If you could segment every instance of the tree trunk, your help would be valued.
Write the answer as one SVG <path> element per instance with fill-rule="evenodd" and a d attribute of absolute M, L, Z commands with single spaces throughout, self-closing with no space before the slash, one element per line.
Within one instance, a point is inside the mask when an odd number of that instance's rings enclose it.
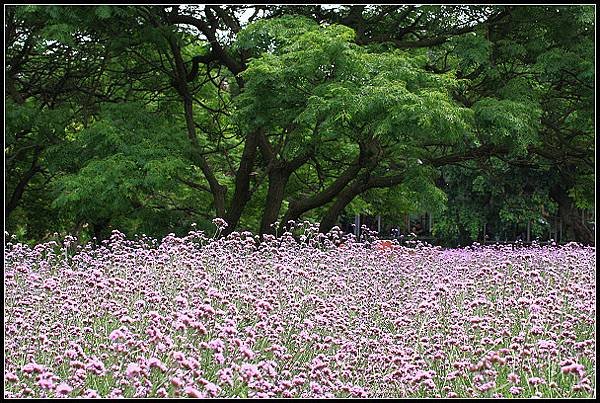
<path fill-rule="evenodd" d="M 594 234 L 587 226 L 582 223 L 580 213 L 567 193 L 565 189 L 561 186 L 556 186 L 551 189 L 550 195 L 557 203 L 559 208 L 558 213 L 566 227 L 566 236 L 571 239 L 584 244 L 593 245 L 594 243 Z"/>
<path fill-rule="evenodd" d="M 108 225 L 109 221 L 106 219 L 100 219 L 100 220 L 94 223 L 93 224 L 93 233 L 97 243 L 100 244 L 100 243 L 103 239 L 103 234 Z"/>
<path fill-rule="evenodd" d="M 326 204 L 333 200 L 356 175 L 360 171 L 361 167 L 358 160 L 347 168 L 342 175 L 338 178 L 329 186 L 322 191 L 310 197 L 297 201 L 292 201 L 284 217 L 280 226 L 282 231 L 289 221 L 297 221 L 303 213 Z"/>
<path fill-rule="evenodd" d="M 175 63 L 174 86 L 177 91 L 183 100 L 188 139 L 190 140 L 193 160 L 199 166 L 208 182 L 213 198 L 216 216 L 223 218 L 225 217 L 225 198 L 226 188 L 219 183 L 203 153 L 197 138 L 195 125 L 194 121 L 192 97 L 187 86 L 187 72 L 182 58 L 180 49 L 176 42 L 174 37 L 170 36 L 169 41 Z"/>
<path fill-rule="evenodd" d="M 382 188 L 395 186 L 405 180 L 405 175 L 401 173 L 394 175 L 373 177 L 371 173 L 375 163 L 371 162 L 365 171 L 348 187 L 344 189 L 322 218 L 319 229 L 323 233 L 328 232 L 335 224 L 337 218 L 354 198 L 367 190 L 373 188 Z"/>
<path fill-rule="evenodd" d="M 30 168 L 19 181 L 16 186 L 12 193 L 10 198 L 5 206 L 5 218 L 8 218 L 12 212 L 18 205 L 23 195 L 27 186 L 36 173 L 40 171 L 40 167 L 37 162 L 42 151 L 42 149 L 39 145 L 34 148 L 34 156 Z"/>
<path fill-rule="evenodd" d="M 257 147 L 257 141 L 258 133 L 254 132 L 248 135 L 246 139 L 242 156 L 238 170 L 236 174 L 235 187 L 234 194 L 228 211 L 226 217 L 228 227 L 223 231 L 223 235 L 227 235 L 235 230 L 238 224 L 243 210 L 251 196 L 249 191 L 250 185 L 250 179 L 255 160 Z"/>
<path fill-rule="evenodd" d="M 270 226 L 277 220 L 281 206 L 284 197 L 285 187 L 292 172 L 282 167 L 274 167 L 269 173 L 269 183 L 266 203 L 260 226 L 260 235 L 267 234 L 274 234 L 276 229 Z"/>
<path fill-rule="evenodd" d="M 383 152 L 379 144 L 376 140 L 372 140 L 367 143 L 361 144 L 361 152 L 358 163 L 359 169 L 365 168 L 352 183 L 339 192 L 338 197 L 325 213 L 320 222 L 319 231 L 325 233 L 331 230 L 340 215 L 346 207 L 355 197 L 371 187 L 378 187 L 387 185 L 387 183 L 380 183 L 372 180 L 385 178 L 371 178 L 372 171 L 376 167 Z"/>
<path fill-rule="evenodd" d="M 264 159 L 268 163 L 267 167 L 269 182 L 268 190 L 265 208 L 262 218 L 259 232 L 261 236 L 264 234 L 271 234 L 275 233 L 275 229 L 270 226 L 277 220 L 285 192 L 285 188 L 291 174 L 307 162 L 314 153 L 314 147 L 307 147 L 301 154 L 290 160 L 279 159 L 275 151 L 267 138 L 263 133 L 259 133 L 257 137 L 258 145 Z M 317 123 L 315 130 L 319 127 Z"/>
<path fill-rule="evenodd" d="M 365 180 L 367 179 L 363 176 L 359 178 L 348 187 L 341 191 L 336 199 L 326 212 L 324 216 L 322 217 L 319 228 L 319 232 L 326 233 L 332 229 L 336 222 L 339 216 L 351 201 L 365 189 L 366 185 Z"/>
<path fill-rule="evenodd" d="M 192 155 L 195 163 L 199 166 L 208 182 L 213 198 L 216 216 L 221 218 L 225 217 L 225 198 L 226 188 L 218 182 L 214 173 L 201 151 L 200 146 L 197 140 L 193 118 L 193 111 L 191 98 L 188 93 L 184 100 L 186 122 L 188 134 L 192 147 Z"/>

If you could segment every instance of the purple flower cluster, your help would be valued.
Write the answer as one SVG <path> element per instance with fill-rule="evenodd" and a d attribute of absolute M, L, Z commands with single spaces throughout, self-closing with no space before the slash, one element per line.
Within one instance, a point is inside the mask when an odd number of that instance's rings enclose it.
<path fill-rule="evenodd" d="M 306 397 L 592 397 L 595 393 L 595 248 L 576 245 L 520 248 L 475 246 L 451 250 L 421 245 L 377 248 L 377 241 L 357 242 L 351 237 L 340 241 L 340 233 L 318 234 L 308 229 L 299 241 L 290 234 L 260 242 L 252 233 L 234 233 L 224 238 L 209 239 L 196 230 L 181 239 L 170 234 L 159 242 L 145 237 L 130 241 L 117 232 L 99 246 L 77 245 L 71 237 L 62 246 L 53 241 L 31 247 L 14 242 L 5 245 L 5 397 Z"/>

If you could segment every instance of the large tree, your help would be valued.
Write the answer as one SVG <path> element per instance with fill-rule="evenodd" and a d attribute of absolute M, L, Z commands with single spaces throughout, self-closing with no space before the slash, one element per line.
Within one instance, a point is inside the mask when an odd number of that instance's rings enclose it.
<path fill-rule="evenodd" d="M 456 39 L 454 47 L 450 44 L 438 50 L 437 69 L 457 68 L 469 78 L 468 85 L 459 97 L 467 105 L 474 104 L 484 98 L 492 97 L 535 105 L 540 114 L 539 124 L 533 141 L 517 153 L 501 156 L 495 163 L 482 166 L 471 166 L 448 182 L 450 186 L 468 193 L 473 172 L 479 183 L 473 185 L 486 189 L 484 200 L 513 201 L 500 210 L 496 209 L 496 216 L 478 221 L 495 221 L 497 227 L 501 217 L 506 224 L 543 222 L 551 206 L 557 207 L 557 212 L 566 227 L 567 238 L 587 243 L 593 242 L 593 231 L 581 221 L 581 209 L 593 208 L 594 198 L 594 46 L 593 25 L 594 11 L 591 6 L 561 7 L 540 6 L 527 8 L 516 7 L 508 18 L 471 37 Z M 462 210 L 490 212 L 489 206 L 469 203 Z M 517 205 L 527 206 L 528 214 L 519 214 Z M 475 221 L 463 220 L 463 224 L 473 227 Z M 460 202 L 451 198 L 448 202 L 456 207 Z M 474 196 L 469 202 L 477 200 Z"/>
<path fill-rule="evenodd" d="M 51 169 L 53 162 L 51 151 L 64 144 L 68 137 L 72 122 L 88 123 L 99 101 L 110 97 L 113 88 L 106 87 L 102 78 L 106 72 L 107 62 L 110 58 L 106 51 L 106 39 L 90 33 L 72 32 L 72 26 L 82 15 L 71 15 L 65 7 L 10 6 L 6 8 L 5 42 L 6 63 L 5 92 L 6 123 L 5 128 L 5 216 L 9 221 L 9 228 L 14 229 L 16 225 L 31 223 L 30 227 L 47 228 L 55 225 L 56 214 L 50 209 L 49 185 L 58 174 Z M 86 14 L 86 25 L 102 23 L 103 17 L 98 8 Z M 40 236 L 40 231 L 34 231 L 35 236 Z M 12 216 L 18 208 L 18 217 Z"/>
<path fill-rule="evenodd" d="M 16 196 L 6 212 L 11 213 L 28 194 L 53 196 L 55 209 L 72 227 L 91 222 L 98 236 L 111 225 L 125 229 L 157 233 L 184 228 L 193 221 L 208 222 L 212 216 L 223 217 L 228 224 L 225 234 L 241 227 L 271 234 L 275 223 L 309 217 L 320 221 L 323 232 L 334 226 L 341 212 L 357 200 L 417 200 L 443 201 L 445 197 L 441 178 L 461 180 L 460 165 L 487 171 L 494 157 L 513 169 L 529 163 L 519 180 L 544 166 L 563 161 L 557 180 L 543 189 L 563 206 L 564 217 L 574 217 L 577 203 L 589 202 L 591 110 L 589 106 L 590 60 L 589 19 L 586 7 L 428 6 L 154 6 L 40 7 L 12 8 L 13 28 L 9 25 L 7 92 L 11 113 L 9 136 L 18 137 L 25 120 L 35 117 L 32 106 L 65 117 L 53 131 L 54 143 L 47 136 L 8 146 L 7 156 L 15 167 L 8 190 Z M 586 40 L 582 49 L 557 34 L 565 27 Z M 26 185 L 41 172 L 47 172 L 47 182 L 37 191 Z M 524 17 L 533 12 L 538 22 L 527 25 Z M 35 69 L 41 65 L 51 67 L 46 76 Z M 28 43 L 36 43 L 41 52 L 30 52 Z M 562 55 L 576 55 L 565 66 Z M 558 9 L 559 23 L 549 19 Z M 459 172 L 449 176 L 443 171 L 457 168 Z M 582 238 L 582 228 L 572 236 Z"/>

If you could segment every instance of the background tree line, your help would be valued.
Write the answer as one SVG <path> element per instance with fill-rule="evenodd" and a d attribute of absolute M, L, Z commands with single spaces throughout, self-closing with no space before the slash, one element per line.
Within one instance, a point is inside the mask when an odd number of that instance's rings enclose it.
<path fill-rule="evenodd" d="M 229 224 L 225 232 L 247 229 L 265 234 L 280 232 L 289 220 L 319 221 L 321 232 L 331 229 L 344 211 L 376 210 L 392 221 L 409 212 L 428 210 L 436 212 L 435 235 L 444 241 L 476 239 L 481 223 L 493 223 L 498 228 L 527 220 L 534 222 L 533 234 L 545 232 L 543 221 L 550 213 L 562 217 L 568 238 L 592 244 L 594 232 L 582 222 L 580 210 L 594 208 L 594 7 L 588 6 L 420 6 L 413 5 L 351 6 L 31 6 L 6 6 L 5 155 L 5 214 L 7 230 L 26 240 L 42 241 L 56 232 L 73 232 L 85 237 L 105 237 L 112 229 L 154 235 L 187 232 L 191 223 L 210 230 L 213 217 L 222 217 Z"/>

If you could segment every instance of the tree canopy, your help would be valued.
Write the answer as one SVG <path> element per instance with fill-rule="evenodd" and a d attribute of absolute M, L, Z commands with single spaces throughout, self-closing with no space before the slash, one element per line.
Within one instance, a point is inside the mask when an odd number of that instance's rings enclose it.
<path fill-rule="evenodd" d="M 333 228 L 345 211 L 372 211 L 395 221 L 409 212 L 433 211 L 437 216 L 433 231 L 440 240 L 468 242 L 477 239 L 483 223 L 499 229 L 518 223 L 532 222 L 534 235 L 546 232 L 549 213 L 560 216 L 571 239 L 592 244 L 594 231 L 581 220 L 581 211 L 594 206 L 594 6 L 446 6 L 442 5 L 318 6 L 28 6 L 6 6 L 5 153 L 5 212 L 8 230 L 26 239 L 40 240 L 62 231 L 102 238 L 114 227 L 128 233 L 159 235 L 185 232 L 193 222 L 208 230 L 214 217 L 226 220 L 225 233 L 247 229 L 264 234 L 282 233 L 289 221 L 318 220 L 322 232 Z"/>

